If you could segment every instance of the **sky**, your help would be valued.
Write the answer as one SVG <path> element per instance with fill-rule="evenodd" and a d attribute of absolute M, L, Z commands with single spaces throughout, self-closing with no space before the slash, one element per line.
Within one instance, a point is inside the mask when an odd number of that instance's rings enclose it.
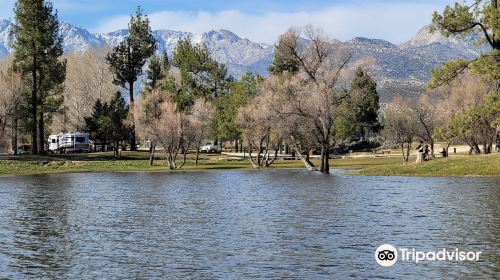
<path fill-rule="evenodd" d="M 250 1 L 236 0 L 147 0 L 141 1 L 129 0 L 52 0 L 60 19 L 84 28 L 95 33 L 104 33 L 126 28 L 131 15 L 139 4 L 150 18 L 152 29 L 166 29 L 199 33 L 211 30 L 226 29 L 253 41 L 271 44 L 291 26 L 299 27 L 311 24 L 322 28 L 330 37 L 344 41 L 357 37 L 364 37 L 382 39 L 395 43 L 400 43 L 409 39 L 423 26 L 430 23 L 433 11 L 442 11 L 446 5 L 452 5 L 456 0 L 332 0 L 328 1 L 312 0 L 307 1 L 291 0 L 254 0 Z M 0 0 L 0 18 L 13 18 L 14 0 Z"/>

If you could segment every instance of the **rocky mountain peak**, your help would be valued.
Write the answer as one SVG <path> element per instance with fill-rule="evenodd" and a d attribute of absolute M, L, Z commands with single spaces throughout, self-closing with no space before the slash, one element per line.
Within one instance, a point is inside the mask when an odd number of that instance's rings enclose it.
<path fill-rule="evenodd" d="M 357 37 L 343 43 L 337 40 L 332 40 L 333 44 L 341 45 L 351 51 L 354 65 L 359 59 L 369 58 L 374 62 L 364 68 L 367 72 L 375 78 L 383 102 L 394 95 L 403 94 L 410 95 L 422 92 L 429 77 L 430 70 L 451 59 L 462 58 L 468 59 L 478 56 L 481 52 L 491 50 L 485 45 L 477 47 L 474 43 L 480 35 L 472 35 L 465 38 L 453 37 L 447 38 L 438 32 L 430 33 L 429 26 L 424 26 L 409 40 L 399 45 L 395 45 L 385 40 Z M 267 76 L 267 69 L 274 59 L 274 49 L 272 45 L 254 42 L 240 37 L 231 31 L 222 29 L 196 34 L 187 32 L 168 30 L 154 30 L 153 34 L 158 42 L 158 52 L 166 51 L 170 56 L 174 52 L 179 40 L 189 39 L 195 44 L 203 44 L 207 46 L 214 59 L 226 65 L 230 74 L 238 78 L 248 71 Z M 66 53 L 81 52 L 89 48 L 109 46 L 115 46 L 128 35 L 128 30 L 124 29 L 102 34 L 92 34 L 85 29 L 66 22 L 61 22 L 60 30 L 64 40 L 63 46 Z M 12 24 L 10 20 L 0 19 L 0 57 L 6 56 L 12 52 L 11 45 L 14 39 L 11 33 Z"/>

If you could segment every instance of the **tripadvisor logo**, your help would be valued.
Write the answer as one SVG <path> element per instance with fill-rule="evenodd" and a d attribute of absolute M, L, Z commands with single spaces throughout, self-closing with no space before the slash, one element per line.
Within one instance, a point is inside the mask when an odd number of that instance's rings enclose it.
<path fill-rule="evenodd" d="M 397 251 L 395 247 L 389 244 L 383 244 L 378 247 L 375 252 L 375 258 L 378 264 L 385 267 L 394 265 L 397 260 Z"/>
<path fill-rule="evenodd" d="M 393 246 L 389 244 L 383 244 L 378 247 L 375 252 L 375 259 L 378 264 L 382 266 L 387 267 L 394 265 L 397 260 L 418 263 L 422 261 L 478 261 L 481 253 L 480 251 L 468 251 L 470 252 L 460 251 L 457 247 L 453 250 L 448 250 L 444 248 L 436 251 L 419 251 L 414 249 L 402 248 L 397 249 Z"/>

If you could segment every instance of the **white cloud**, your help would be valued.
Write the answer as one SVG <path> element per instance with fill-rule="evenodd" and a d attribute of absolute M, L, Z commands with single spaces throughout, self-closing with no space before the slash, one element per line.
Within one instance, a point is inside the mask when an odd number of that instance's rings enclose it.
<path fill-rule="evenodd" d="M 320 11 L 306 12 L 269 12 L 262 14 L 247 13 L 236 10 L 227 10 L 218 12 L 162 11 L 149 14 L 153 30 L 166 29 L 201 33 L 213 29 L 228 29 L 245 38 L 259 42 L 274 43 L 280 34 L 284 33 L 290 26 L 304 26 L 310 23 L 323 28 L 329 36 L 342 40 L 348 40 L 354 37 L 364 37 L 384 39 L 396 43 L 407 40 L 426 24 L 430 23 L 432 11 L 443 9 L 442 3 L 433 4 L 417 3 L 380 3 L 362 4 L 358 1 L 358 5 L 347 4 L 343 5 L 334 5 Z M 108 32 L 126 28 L 130 17 L 126 15 L 109 18 L 101 22 L 93 31 L 98 32 Z"/>

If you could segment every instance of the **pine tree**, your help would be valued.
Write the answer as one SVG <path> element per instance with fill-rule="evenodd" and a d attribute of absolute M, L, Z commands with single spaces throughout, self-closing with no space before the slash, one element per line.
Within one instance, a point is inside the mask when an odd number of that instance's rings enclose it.
<path fill-rule="evenodd" d="M 130 131 L 125 124 L 129 109 L 120 92 L 116 92 L 114 98 L 109 102 L 102 102 L 98 99 L 94 105 L 92 115 L 85 118 L 86 126 L 91 138 L 101 140 L 102 150 L 103 152 L 108 141 L 114 145 L 115 156 L 117 155 L 118 147 L 121 141 L 129 136 Z"/>
<path fill-rule="evenodd" d="M 147 92 L 157 88 L 159 82 L 166 77 L 168 71 L 170 67 L 167 53 L 165 52 L 160 56 L 154 54 L 151 58 L 149 62 L 148 68 L 146 71 L 146 81 L 145 85 Z"/>
<path fill-rule="evenodd" d="M 288 53 L 288 50 L 285 45 L 288 43 L 286 36 L 280 36 L 280 39 L 277 45 L 275 45 L 275 56 L 272 65 L 268 69 L 269 73 L 273 75 L 280 75 L 284 73 L 294 74 L 299 71 L 299 65 L 291 58 L 291 54 Z"/>
<path fill-rule="evenodd" d="M 30 84 L 27 97 L 27 118 L 25 122 L 28 126 L 31 133 L 32 153 L 44 153 L 45 139 L 45 124 L 46 117 L 51 117 L 50 113 L 57 110 L 61 104 L 60 90 L 65 78 L 66 65 L 65 60 L 58 59 L 63 54 L 62 39 L 59 33 L 59 23 L 57 17 L 57 13 L 53 13 L 53 7 L 51 2 L 42 0 L 19 0 L 15 5 L 15 14 L 16 20 L 14 31 L 16 39 L 13 46 L 15 55 L 14 64 L 15 68 L 21 71 L 25 80 Z"/>
<path fill-rule="evenodd" d="M 241 140 L 241 132 L 236 120 L 237 113 L 241 108 L 249 104 L 250 100 L 257 95 L 259 77 L 255 77 L 251 72 L 246 72 L 240 80 L 235 82 L 231 83 L 229 92 L 219 97 L 216 103 L 218 109 L 216 113 L 217 136 L 223 141 L 230 140 Z"/>
<path fill-rule="evenodd" d="M 379 95 L 376 89 L 376 82 L 359 67 L 351 84 L 351 93 L 353 101 L 353 106 L 356 110 L 356 121 L 360 127 L 362 136 L 364 138 L 365 127 L 374 132 L 378 132 L 381 128 L 378 117 L 378 112 L 380 108 L 379 103 Z"/>
<path fill-rule="evenodd" d="M 114 48 L 112 53 L 107 56 L 107 60 L 115 76 L 114 83 L 128 90 L 130 97 L 130 107 L 133 108 L 134 102 L 134 84 L 137 80 L 138 76 L 142 74 L 142 69 L 147 60 L 153 55 L 156 49 L 156 41 L 152 33 L 149 20 L 147 16 L 143 16 L 141 8 L 138 7 L 135 16 L 131 17 L 129 25 L 129 36 Z M 136 150 L 135 129 L 132 124 L 132 130 L 130 142 L 131 146 L 131 150 Z"/>
<path fill-rule="evenodd" d="M 229 84 L 233 81 L 232 77 L 228 75 L 227 69 L 224 65 L 217 62 L 211 58 L 207 46 L 195 46 L 188 40 L 181 40 L 178 44 L 176 50 L 173 55 L 172 65 L 178 68 L 181 76 L 181 85 L 177 86 L 171 78 L 165 85 L 165 89 L 173 93 L 172 99 L 182 111 L 192 106 L 196 97 L 204 97 L 210 100 L 216 99 L 228 91 Z"/>

